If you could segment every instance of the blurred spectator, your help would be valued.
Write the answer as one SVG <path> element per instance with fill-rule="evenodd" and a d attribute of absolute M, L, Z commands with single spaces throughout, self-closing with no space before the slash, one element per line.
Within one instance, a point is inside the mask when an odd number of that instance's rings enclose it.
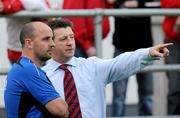
<path fill-rule="evenodd" d="M 38 20 L 44 21 L 46 19 L 38 18 L 7 18 L 7 27 L 8 45 L 7 50 L 8 58 L 11 64 L 12 64 L 18 60 L 21 55 L 22 46 L 21 45 L 19 39 L 19 35 L 20 31 L 24 24 L 29 23 L 27 22 Z M 58 9 L 57 7 L 58 5 L 60 9 L 61 8 L 62 0 L 53 1 L 51 0 L 1 0 L 0 3 L 0 9 L 2 13 L 7 14 L 11 14 L 24 10 L 34 11 L 43 10 L 47 10 L 52 7 L 54 9 Z"/>
<path fill-rule="evenodd" d="M 173 53 L 172 52 L 166 60 L 166 63 L 169 64 L 180 64 L 180 16 L 166 16 L 163 23 L 163 28 L 165 35 L 165 42 L 173 42 L 174 44 L 175 45 L 169 48 Z M 180 81 L 180 73 L 178 72 L 167 72 L 167 76 L 169 81 L 168 86 L 168 102 L 167 106 L 168 110 L 168 114 L 171 115 L 180 114 L 180 85 L 179 87 Z M 163 8 L 174 8 L 179 9 L 180 7 L 180 0 L 161 0 L 161 4 Z"/>
<path fill-rule="evenodd" d="M 75 35 L 76 47 L 75 56 L 78 57 L 87 57 L 96 55 L 96 50 L 94 46 L 95 39 L 94 38 L 94 22 L 93 17 L 68 17 L 67 19 L 71 20 L 72 21 L 74 25 L 74 30 L 73 28 Z M 115 0 L 76 0 L 76 2 L 73 1 L 75 0 L 65 0 L 63 4 L 63 9 L 88 9 L 103 8 L 103 9 L 107 8 L 111 8 Z M 110 29 L 108 16 L 104 16 L 106 17 L 103 17 L 102 27 L 103 31 L 103 38 L 105 38 L 109 32 L 109 28 Z"/>
<path fill-rule="evenodd" d="M 113 44 L 115 47 L 114 57 L 115 57 L 121 53 L 128 51 L 132 51 L 137 49 L 140 48 L 144 48 L 152 46 L 153 44 L 152 36 L 151 31 L 151 24 L 150 17 L 145 17 L 147 16 L 141 17 L 136 17 L 116 16 L 115 19 L 115 31 L 113 35 Z M 151 98 L 153 94 L 153 83 L 152 74 L 150 73 L 138 73 L 136 75 L 138 87 L 138 92 L 139 98 L 138 109 L 139 115 L 152 115 L 152 100 Z M 112 116 L 124 116 L 125 114 L 125 102 L 128 79 L 123 79 L 125 80 L 114 82 L 113 85 L 113 97 Z M 115 7 L 117 9 L 124 9 L 122 8 L 129 9 L 146 8 L 146 3 L 153 0 L 117 0 Z"/>
<path fill-rule="evenodd" d="M 7 48 L 8 58 L 11 64 L 12 64 L 18 60 L 21 55 L 22 46 L 21 45 L 19 39 L 19 35 L 20 31 L 24 24 L 25 24 L 31 21 L 31 19 L 29 18 L 7 18 L 7 29 L 8 43 Z M 40 10 L 49 9 L 44 1 L 45 0 L 1 0 L 1 1 L 3 8 L 2 13 L 7 14 L 11 14 L 24 10 Z"/>

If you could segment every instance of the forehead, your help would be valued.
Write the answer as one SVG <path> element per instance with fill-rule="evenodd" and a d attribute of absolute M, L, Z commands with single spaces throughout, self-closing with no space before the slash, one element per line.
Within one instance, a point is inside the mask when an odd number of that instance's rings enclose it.
<path fill-rule="evenodd" d="M 48 35 L 52 36 L 53 34 L 51 28 L 45 25 L 39 25 L 35 26 L 34 34 L 37 36 L 38 35 L 50 36 Z"/>
<path fill-rule="evenodd" d="M 71 27 L 69 27 L 63 28 L 65 27 L 61 28 L 54 29 L 54 34 L 57 35 L 61 35 L 74 34 Z"/>

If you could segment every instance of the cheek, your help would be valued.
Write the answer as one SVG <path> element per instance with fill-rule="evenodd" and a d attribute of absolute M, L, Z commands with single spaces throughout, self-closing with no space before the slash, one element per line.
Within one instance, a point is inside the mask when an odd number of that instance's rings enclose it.
<path fill-rule="evenodd" d="M 57 48 L 61 49 L 65 48 L 65 45 L 67 44 L 60 42 L 56 43 L 55 43 Z"/>
<path fill-rule="evenodd" d="M 58 52 L 62 52 L 64 48 L 63 45 L 58 44 L 57 43 L 54 49 L 54 50 Z"/>
<path fill-rule="evenodd" d="M 72 44 L 74 45 L 74 48 L 76 46 L 75 41 L 74 39 Z"/>
<path fill-rule="evenodd" d="M 38 48 L 42 48 L 45 47 L 43 48 L 47 47 L 48 44 L 43 42 L 38 42 L 34 44 L 35 49 L 36 47 Z"/>
<path fill-rule="evenodd" d="M 41 46 L 37 43 L 33 46 L 33 50 L 34 48 L 36 50 L 41 48 Z"/>
<path fill-rule="evenodd" d="M 35 52 L 39 53 L 40 54 L 44 54 L 45 50 L 43 49 L 44 47 L 37 46 L 35 47 L 34 48 Z"/>
<path fill-rule="evenodd" d="M 35 46 L 37 47 L 34 47 L 40 50 L 47 49 L 47 46 L 45 45 L 39 45 L 41 44 Z"/>
<path fill-rule="evenodd" d="M 40 52 L 47 49 L 48 45 L 43 44 L 39 43 L 38 42 L 35 46 L 34 44 L 34 49 L 35 49 Z"/>

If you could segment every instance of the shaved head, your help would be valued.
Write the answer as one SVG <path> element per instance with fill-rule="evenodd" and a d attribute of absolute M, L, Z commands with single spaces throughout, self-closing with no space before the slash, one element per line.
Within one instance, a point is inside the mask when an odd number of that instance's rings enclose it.
<path fill-rule="evenodd" d="M 48 25 L 47 25 L 46 24 L 42 22 L 36 21 L 37 22 L 32 22 L 25 24 L 20 33 L 20 41 L 23 49 L 25 43 L 25 39 L 28 38 L 32 39 L 34 37 L 35 33 L 35 31 L 41 27 L 46 27 L 46 25 L 48 28 Z"/>

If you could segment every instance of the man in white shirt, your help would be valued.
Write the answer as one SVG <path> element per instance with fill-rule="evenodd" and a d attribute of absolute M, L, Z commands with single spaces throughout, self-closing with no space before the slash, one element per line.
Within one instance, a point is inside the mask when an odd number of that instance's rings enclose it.
<path fill-rule="evenodd" d="M 91 57 L 86 59 L 84 58 L 78 58 L 74 57 L 75 44 L 74 35 L 71 22 L 64 20 L 56 20 L 49 22 L 49 27 L 51 27 L 53 31 L 55 36 L 54 41 L 56 45 L 52 53 L 52 57 L 42 69 L 47 73 L 47 75 L 57 91 L 64 97 L 64 87 L 63 83 L 64 75 L 64 71 L 59 66 L 66 63 L 67 67 L 72 74 L 74 79 L 78 95 L 82 117 L 85 118 L 105 118 L 106 116 L 105 92 L 105 88 L 108 83 L 115 81 L 118 79 L 123 79 L 128 77 L 131 75 L 136 73 L 146 66 L 151 64 L 153 60 L 156 60 L 162 57 L 166 57 L 169 53 L 167 46 L 172 45 L 172 43 L 166 44 L 160 44 L 156 46 L 145 49 L 140 49 L 133 52 L 127 52 L 120 55 L 115 58 L 111 59 L 105 60 L 95 57 Z"/>

